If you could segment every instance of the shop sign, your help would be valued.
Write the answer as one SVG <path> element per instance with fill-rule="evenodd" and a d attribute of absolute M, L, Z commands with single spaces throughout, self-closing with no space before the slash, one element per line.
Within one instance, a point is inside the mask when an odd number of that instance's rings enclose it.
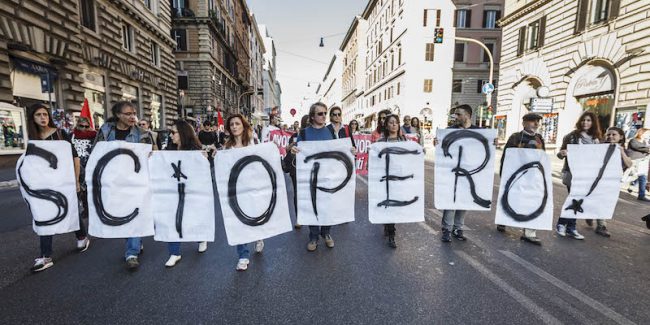
<path fill-rule="evenodd" d="M 607 92 L 614 90 L 614 79 L 611 72 L 607 69 L 599 66 L 588 65 L 578 70 L 577 77 L 577 81 L 575 85 L 573 96 L 577 97 L 592 94 Z"/>
<path fill-rule="evenodd" d="M 553 99 L 551 98 L 531 98 L 530 105 L 530 110 L 531 112 L 542 113 L 551 112 L 553 108 Z"/>

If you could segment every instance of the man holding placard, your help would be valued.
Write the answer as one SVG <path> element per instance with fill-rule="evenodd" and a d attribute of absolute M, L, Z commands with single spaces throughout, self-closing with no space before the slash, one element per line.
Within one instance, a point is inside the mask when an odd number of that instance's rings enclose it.
<path fill-rule="evenodd" d="M 512 134 L 508 139 L 505 145 L 501 161 L 501 165 L 500 174 L 502 174 L 504 160 L 506 156 L 506 152 L 508 148 L 524 148 L 541 150 L 545 150 L 545 144 L 541 135 L 536 132 L 539 126 L 539 122 L 543 117 L 534 113 L 528 113 L 522 117 L 523 130 Z M 521 240 L 537 245 L 541 245 L 541 241 L 536 235 L 536 229 L 527 229 L 523 228 L 524 233 L 521 237 Z M 497 224 L 497 230 L 500 232 L 506 232 L 506 226 L 504 225 Z"/>

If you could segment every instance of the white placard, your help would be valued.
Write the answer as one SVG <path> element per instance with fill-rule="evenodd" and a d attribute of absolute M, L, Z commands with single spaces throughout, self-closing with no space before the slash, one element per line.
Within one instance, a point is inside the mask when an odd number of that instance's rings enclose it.
<path fill-rule="evenodd" d="M 292 230 L 285 183 L 280 157 L 277 147 L 274 143 L 269 142 L 263 144 L 221 151 L 217 153 L 215 160 L 215 174 L 224 223 L 228 242 L 231 246 L 253 242 L 275 236 Z"/>
<path fill-rule="evenodd" d="M 571 145 L 567 145 L 567 159 L 572 174 L 571 189 L 562 208 L 561 217 L 565 218 L 586 219 L 612 219 L 619 195 L 622 170 L 621 154 L 618 145 L 610 144 Z"/>
<path fill-rule="evenodd" d="M 299 152 L 296 158 L 297 166 L 297 185 L 298 223 L 302 225 L 310 225 L 329 226 L 354 221 L 356 179 L 355 174 L 354 157 L 351 152 L 351 142 L 349 138 L 335 140 L 319 141 L 302 141 L 298 143 Z"/>
<path fill-rule="evenodd" d="M 16 173 L 20 186 L 21 194 L 27 203 L 32 215 L 33 230 L 40 236 L 60 234 L 79 230 L 79 219 L 78 202 L 71 143 L 64 141 L 49 141 L 39 140 L 37 141 L 29 141 L 26 151 L 19 159 L 16 165 Z"/>
<path fill-rule="evenodd" d="M 438 129 L 437 134 L 438 145 L 435 152 L 434 185 L 434 206 L 440 210 L 490 210 L 494 177 L 494 161 L 495 151 L 494 140 L 496 136 L 496 129 Z"/>
<path fill-rule="evenodd" d="M 548 155 L 542 150 L 522 148 L 508 148 L 505 152 L 505 156 L 502 168 L 500 185 L 495 220 L 495 224 L 529 229 L 552 230 L 553 218 L 553 185 L 551 175 L 551 165 Z"/>
<path fill-rule="evenodd" d="M 152 208 L 155 227 L 155 241 L 173 242 L 206 241 L 214 241 L 215 235 L 215 223 L 214 198 L 211 173 L 209 161 L 204 156 L 201 151 L 154 151 L 149 161 L 150 175 L 150 182 L 152 186 Z"/>
<path fill-rule="evenodd" d="M 123 238 L 152 236 L 154 232 L 154 224 L 151 209 L 151 195 L 149 178 L 148 157 L 152 149 L 150 144 L 129 143 L 124 141 L 101 141 L 93 149 L 86 167 L 86 180 L 88 192 L 89 218 L 89 234 L 96 237 L 105 238 Z"/>
<path fill-rule="evenodd" d="M 368 194 L 368 203 L 369 219 L 371 223 L 376 224 L 419 222 L 424 222 L 424 156 L 422 148 L 418 143 L 411 141 L 401 142 L 378 142 L 371 145 L 369 153 Z"/>

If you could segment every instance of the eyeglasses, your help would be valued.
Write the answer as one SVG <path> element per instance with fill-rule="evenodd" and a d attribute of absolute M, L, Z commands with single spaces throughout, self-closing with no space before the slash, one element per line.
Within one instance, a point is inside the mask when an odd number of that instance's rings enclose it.
<path fill-rule="evenodd" d="M 87 125 L 78 125 L 77 128 L 82 129 L 87 129 L 91 126 Z"/>
<path fill-rule="evenodd" d="M 335 117 L 340 117 L 341 115 L 341 113 L 331 113 L 330 116 Z"/>
<path fill-rule="evenodd" d="M 326 112 L 318 112 L 316 113 L 315 114 L 315 115 L 320 116 L 325 116 L 326 114 Z"/>
<path fill-rule="evenodd" d="M 178 132 L 179 131 L 171 130 L 170 133 L 173 134 L 177 134 Z"/>

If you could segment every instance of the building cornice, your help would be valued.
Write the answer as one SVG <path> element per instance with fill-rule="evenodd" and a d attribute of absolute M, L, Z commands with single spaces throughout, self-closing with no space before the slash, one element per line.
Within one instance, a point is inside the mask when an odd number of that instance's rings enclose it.
<path fill-rule="evenodd" d="M 362 17 L 367 20 L 371 13 L 378 1 L 379 0 L 370 0 L 367 5 L 363 12 Z"/>
<path fill-rule="evenodd" d="M 353 21 L 346 34 L 342 42 L 340 47 L 340 51 L 344 51 L 345 48 L 355 30 L 359 23 L 359 20 L 362 19 L 360 16 L 356 16 Z"/>
<path fill-rule="evenodd" d="M 530 13 L 544 5 L 552 1 L 553 0 L 538 0 L 527 4 L 518 9 L 512 13 L 502 18 L 497 22 L 500 27 L 503 27 L 508 25 Z"/>

